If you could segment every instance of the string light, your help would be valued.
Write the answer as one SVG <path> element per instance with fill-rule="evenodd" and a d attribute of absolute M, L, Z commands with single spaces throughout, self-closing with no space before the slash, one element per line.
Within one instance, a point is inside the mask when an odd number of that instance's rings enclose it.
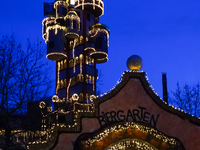
<path fill-rule="evenodd" d="M 75 0 L 75 8 L 82 7 L 82 10 L 84 10 L 84 6 L 92 6 L 94 10 L 96 7 L 99 8 L 101 10 L 101 14 L 99 16 L 103 15 L 104 11 L 104 4 L 102 0 L 92 0 L 92 2 L 88 2 L 88 0 Z"/>
<path fill-rule="evenodd" d="M 102 132 L 95 136 L 94 136 L 86 141 L 87 145 L 93 146 L 91 145 L 95 143 L 96 142 L 101 141 L 106 137 L 112 134 L 113 133 L 120 133 L 120 132 L 128 129 L 132 129 L 140 131 L 143 133 L 146 133 L 154 136 L 154 138 L 156 138 L 163 141 L 163 142 L 167 143 L 171 145 L 176 145 L 177 143 L 175 139 L 174 138 L 170 138 L 166 136 L 160 132 L 154 129 L 155 128 L 148 127 L 138 124 L 134 122 L 126 122 L 126 123 L 113 126 L 109 128 L 107 128 Z"/>
<path fill-rule="evenodd" d="M 75 73 L 76 60 L 75 59 L 75 51 L 76 39 L 74 39 L 73 51 L 72 49 L 73 53 L 74 65 L 73 73 L 74 72 Z"/>
<path fill-rule="evenodd" d="M 127 148 L 131 147 L 138 150 L 159 150 L 152 145 L 144 141 L 136 139 L 130 140 L 132 139 L 125 139 L 127 140 L 123 140 L 113 144 L 106 149 L 109 150 L 125 150 Z"/>
<path fill-rule="evenodd" d="M 100 32 L 104 32 L 102 33 L 106 34 L 107 38 L 107 44 L 109 48 L 109 32 L 107 30 L 99 28 L 100 27 L 95 27 L 97 28 L 93 28 L 93 29 L 89 31 L 90 37 L 93 38 L 96 36 L 98 36 L 96 35 Z"/>

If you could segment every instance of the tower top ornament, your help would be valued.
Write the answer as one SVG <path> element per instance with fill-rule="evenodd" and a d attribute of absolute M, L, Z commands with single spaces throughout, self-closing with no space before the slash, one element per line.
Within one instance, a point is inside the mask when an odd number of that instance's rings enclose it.
<path fill-rule="evenodd" d="M 130 69 L 132 71 L 137 71 L 141 69 L 142 67 L 142 60 L 140 56 L 136 55 L 134 55 L 130 56 L 127 60 L 127 65 L 128 69 Z"/>

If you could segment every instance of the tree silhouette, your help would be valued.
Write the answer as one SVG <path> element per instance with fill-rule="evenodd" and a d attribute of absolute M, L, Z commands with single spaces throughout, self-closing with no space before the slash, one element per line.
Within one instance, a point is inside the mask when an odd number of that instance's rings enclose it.
<path fill-rule="evenodd" d="M 200 84 L 198 83 L 194 86 L 190 86 L 186 84 L 185 84 L 181 90 L 179 83 L 177 83 L 177 88 L 175 92 L 172 92 L 173 96 L 170 99 L 170 100 L 173 105 L 178 107 L 187 113 L 193 115 L 198 118 L 199 116 L 200 118 Z"/>
<path fill-rule="evenodd" d="M 1 147 L 6 150 L 15 149 L 22 149 L 16 147 L 17 145 L 12 140 L 15 133 L 13 131 L 16 126 L 20 126 L 19 122 L 12 116 L 16 116 L 18 114 L 26 114 L 26 106 L 28 102 L 42 99 L 43 97 L 47 97 L 47 94 L 50 88 L 50 81 L 48 77 L 48 70 L 47 65 L 44 61 L 45 57 L 45 52 L 41 42 L 35 45 L 32 45 L 29 40 L 27 40 L 28 44 L 27 48 L 24 50 L 22 50 L 21 44 L 17 43 L 12 35 L 11 37 L 3 36 L 0 42 L 0 113 L 3 124 L 4 131 L 5 133 L 1 135 Z"/>

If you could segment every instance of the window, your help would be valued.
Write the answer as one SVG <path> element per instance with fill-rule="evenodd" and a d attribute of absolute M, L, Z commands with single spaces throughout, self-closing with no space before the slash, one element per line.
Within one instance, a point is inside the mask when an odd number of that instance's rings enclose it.
<path fill-rule="evenodd" d="M 94 48 L 98 49 L 102 49 L 102 38 L 98 37 L 96 40 L 96 47 Z"/>

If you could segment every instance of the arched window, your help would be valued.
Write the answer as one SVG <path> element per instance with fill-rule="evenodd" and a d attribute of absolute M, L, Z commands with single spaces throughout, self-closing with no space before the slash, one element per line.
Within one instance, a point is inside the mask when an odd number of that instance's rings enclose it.
<path fill-rule="evenodd" d="M 102 38 L 100 37 L 99 36 L 96 40 L 96 47 L 94 48 L 98 49 L 102 49 Z"/>

